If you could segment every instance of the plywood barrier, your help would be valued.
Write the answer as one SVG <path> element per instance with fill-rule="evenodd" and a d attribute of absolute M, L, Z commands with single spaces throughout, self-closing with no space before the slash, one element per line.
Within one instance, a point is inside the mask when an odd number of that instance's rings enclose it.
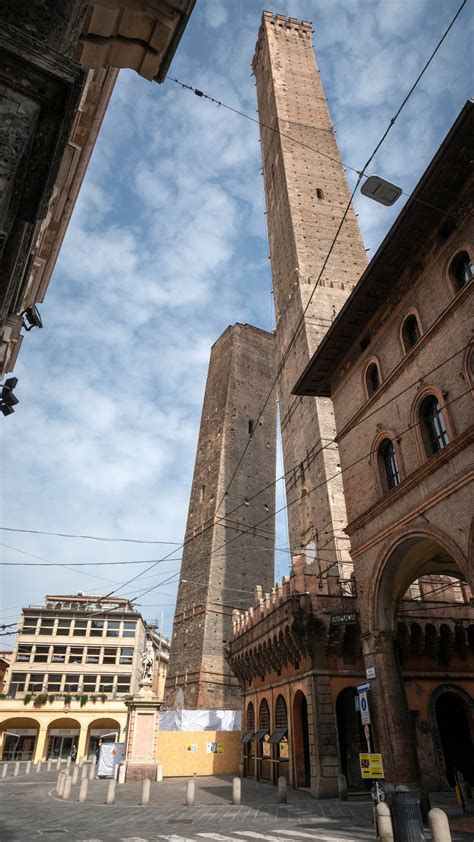
<path fill-rule="evenodd" d="M 157 760 L 163 767 L 164 777 L 203 775 L 238 774 L 239 768 L 241 749 L 240 739 L 241 735 L 239 731 L 218 732 L 214 731 L 196 732 L 172 731 L 166 731 L 158 733 L 158 747 Z"/>

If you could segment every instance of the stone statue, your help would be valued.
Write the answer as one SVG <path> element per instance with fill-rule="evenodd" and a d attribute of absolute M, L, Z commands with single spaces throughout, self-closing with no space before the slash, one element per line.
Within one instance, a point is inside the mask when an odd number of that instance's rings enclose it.
<path fill-rule="evenodd" d="M 142 672 L 139 683 L 141 687 L 146 686 L 151 686 L 152 682 L 154 662 L 154 649 L 153 644 L 150 638 L 146 638 L 145 646 L 141 651 L 141 658 Z"/>

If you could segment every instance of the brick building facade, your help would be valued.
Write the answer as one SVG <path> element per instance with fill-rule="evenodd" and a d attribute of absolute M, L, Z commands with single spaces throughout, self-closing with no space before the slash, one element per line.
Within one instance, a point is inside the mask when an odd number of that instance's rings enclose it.
<path fill-rule="evenodd" d="M 262 406 L 274 378 L 273 335 L 249 325 L 237 324 L 227 328 L 212 349 L 203 408 L 184 544 L 183 557 L 172 636 L 169 669 L 165 692 L 165 706 L 171 708 L 239 710 L 241 705 L 240 688 L 224 657 L 224 648 L 231 635 L 231 613 L 234 606 L 247 606 L 257 583 L 263 582 L 267 589 L 273 582 L 276 426 L 274 405 L 259 419 Z M 267 485 L 269 490 L 252 500 L 253 495 Z M 251 439 L 251 445 L 241 461 L 244 449 Z"/>
<path fill-rule="evenodd" d="M 473 178 L 468 151 L 474 128 L 474 102 L 468 101 L 346 304 L 298 382 L 295 392 L 301 395 L 329 395 L 333 401 L 347 509 L 365 666 L 375 668 L 378 675 L 370 694 L 376 743 L 384 756 L 388 781 L 416 785 L 420 780 L 420 770 L 399 663 L 394 646 L 400 600 L 412 582 L 425 575 L 455 577 L 474 588 L 472 505 L 473 382 L 472 301 L 474 269 Z M 460 695 L 458 717 L 467 716 L 472 733 L 472 697 Z M 472 652 L 462 672 L 473 679 Z"/>
<path fill-rule="evenodd" d="M 282 361 L 280 392 L 291 545 L 297 552 L 291 577 L 267 592 L 258 589 L 254 607 L 236 614 L 228 658 L 245 694 L 243 749 L 246 773 L 275 781 L 280 773 L 320 798 L 337 795 L 337 775 L 343 770 L 354 789 L 362 786 L 357 760 L 366 743 L 354 705 L 355 687 L 369 669 L 376 674 L 369 691 L 372 748 L 383 754 L 386 783 L 438 789 L 452 785 L 455 768 L 474 780 L 471 745 L 473 732 L 474 634 L 471 504 L 472 384 L 472 277 L 473 273 L 472 178 L 468 138 L 473 128 L 473 104 L 469 101 L 367 269 L 355 220 L 350 212 L 324 265 L 348 196 L 325 104 L 321 105 L 315 126 L 312 113 L 324 95 L 311 65 L 310 25 L 264 12 L 254 63 L 262 129 L 262 148 L 277 318 L 278 362 Z M 344 531 L 348 543 L 341 545 L 330 539 Z M 330 153 L 332 162 L 313 150 Z M 282 103 L 295 110 L 285 115 Z"/>

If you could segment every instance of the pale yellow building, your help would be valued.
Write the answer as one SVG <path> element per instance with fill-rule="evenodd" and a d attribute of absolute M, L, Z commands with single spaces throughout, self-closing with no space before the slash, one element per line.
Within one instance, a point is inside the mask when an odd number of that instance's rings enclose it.
<path fill-rule="evenodd" d="M 102 741 L 125 741 L 128 715 L 127 701 L 138 692 L 141 672 L 141 656 L 147 635 L 153 642 L 155 654 L 153 684 L 156 693 L 163 692 L 169 646 L 152 627 L 148 630 L 144 620 L 127 599 L 79 595 L 46 596 L 42 608 L 24 608 L 15 645 L 5 698 L 0 700 L 0 755 L 3 760 L 35 760 L 69 756 L 75 744 L 78 758 L 93 757 Z"/>

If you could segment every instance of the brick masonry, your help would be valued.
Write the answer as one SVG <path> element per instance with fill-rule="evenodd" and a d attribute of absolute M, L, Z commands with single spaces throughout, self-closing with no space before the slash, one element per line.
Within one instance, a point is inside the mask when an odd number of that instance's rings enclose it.
<path fill-rule="evenodd" d="M 329 587 L 335 589 L 337 574 L 350 575 L 347 537 L 342 533 L 347 520 L 341 479 L 324 482 L 339 470 L 339 458 L 336 445 L 320 450 L 336 434 L 331 401 L 324 399 L 291 397 L 291 389 L 366 266 L 365 254 L 354 212 L 351 206 L 326 266 L 325 260 L 349 200 L 349 194 L 311 42 L 312 29 L 309 23 L 264 11 L 253 62 L 258 98 L 264 180 L 276 316 L 276 357 L 281 369 L 279 392 L 284 460 L 288 501 L 300 500 L 288 510 L 291 549 L 298 552 L 309 544 L 316 543 L 316 555 L 323 571 L 337 558 L 348 563 L 332 567 Z"/>
<path fill-rule="evenodd" d="M 242 706 L 239 686 L 224 657 L 225 646 L 231 635 L 231 613 L 234 608 L 245 608 L 251 603 L 257 582 L 268 589 L 273 585 L 274 539 L 276 421 L 274 404 L 258 419 L 274 378 L 273 335 L 250 325 L 237 324 L 228 328 L 213 346 L 208 375 L 192 486 L 170 656 L 170 663 L 165 692 L 165 706 L 210 709 L 238 709 Z M 227 493 L 226 489 L 236 470 L 246 445 L 249 446 Z M 268 485 L 268 490 L 254 499 L 253 495 Z"/>

